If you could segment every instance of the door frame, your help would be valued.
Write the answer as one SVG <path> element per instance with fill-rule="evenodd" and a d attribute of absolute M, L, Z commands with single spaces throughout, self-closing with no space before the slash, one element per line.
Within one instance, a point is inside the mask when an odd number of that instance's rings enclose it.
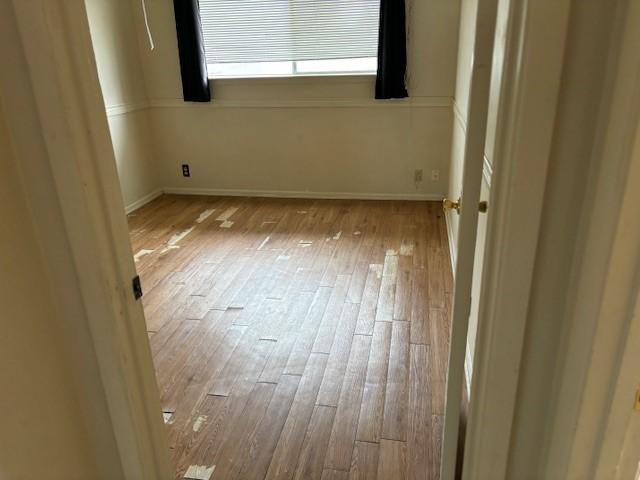
<path fill-rule="evenodd" d="M 0 76 L 3 93 L 11 92 L 4 106 L 16 150 L 20 153 L 19 172 L 39 231 L 61 315 L 69 325 L 64 333 L 68 343 L 69 363 L 79 391 L 80 415 L 84 416 L 98 469 L 96 478 L 156 479 L 169 480 L 174 478 L 170 465 L 168 443 L 162 418 L 160 401 L 141 302 L 133 297 L 132 280 L 136 273 L 116 168 L 116 163 L 99 82 L 84 0 L 10 0 L 4 8 L 14 18 L 4 18 L 12 24 L 3 35 L 12 36 L 0 46 L 0 52 L 9 63 Z"/>
<path fill-rule="evenodd" d="M 540 478 L 619 478 L 621 468 L 634 462 L 623 449 L 626 434 L 640 436 L 637 418 L 635 432 L 625 430 L 631 415 L 640 415 L 632 409 L 638 372 L 632 365 L 638 357 L 628 333 L 639 328 L 634 312 L 640 297 L 640 218 L 637 213 L 638 156 L 637 146 L 640 105 L 640 61 L 636 56 L 640 43 L 640 6 L 637 2 L 622 0 L 611 4 L 615 11 L 612 31 L 618 33 L 608 47 L 610 61 L 603 89 L 604 99 L 597 112 L 598 135 L 593 148 L 585 201 L 574 213 L 579 219 L 580 252 L 568 265 L 574 274 L 566 294 L 568 310 L 556 313 L 564 325 L 556 332 L 564 338 L 553 375 L 549 376 L 549 395 L 552 399 L 548 428 L 542 433 L 543 457 L 529 470 Z M 565 42 L 576 3 L 566 0 L 499 0 L 502 8 L 509 3 L 504 43 L 504 66 L 498 113 L 491 193 L 480 298 L 479 316 L 463 472 L 463 479 L 507 478 L 518 391 L 521 382 L 523 346 L 540 230 L 553 130 L 559 105 L 565 100 L 558 95 L 564 64 Z"/>
<path fill-rule="evenodd" d="M 547 172 L 563 64 L 564 45 L 567 32 L 570 0 L 499 0 L 498 14 L 507 16 L 502 38 L 498 38 L 504 57 L 493 60 L 503 62 L 502 79 L 499 97 L 493 165 L 478 319 L 478 326 L 463 465 L 463 479 L 506 478 L 509 443 L 515 406 L 526 321 L 543 206 Z"/>
<path fill-rule="evenodd" d="M 20 36 L 20 45 L 7 45 L 2 48 L 22 48 L 29 71 L 8 71 L 4 74 L 17 82 L 29 82 L 38 123 L 13 127 L 42 135 L 47 153 L 47 168 L 31 169 L 27 164 L 19 166 L 27 191 L 35 197 L 40 181 L 28 175 L 35 172 L 52 182 L 57 203 L 48 208 L 60 210 L 64 224 L 58 226 L 70 253 L 76 282 L 66 287 L 77 290 L 104 393 L 110 425 L 118 447 L 125 479 L 172 479 L 167 442 L 141 304 L 132 297 L 131 280 L 135 272 L 107 121 L 95 63 L 84 2 L 80 0 L 11 0 Z M 500 0 L 500 6 L 509 5 L 502 87 L 498 121 L 499 125 L 491 196 L 480 311 L 481 324 L 477 341 L 464 474 L 464 478 L 505 478 L 528 299 L 546 180 L 546 171 L 561 72 L 570 0 Z M 42 204 L 40 219 L 48 215 L 47 205 Z M 8 114 L 18 114 L 17 106 L 7 109 Z M 613 207 L 613 197 L 603 207 Z"/>

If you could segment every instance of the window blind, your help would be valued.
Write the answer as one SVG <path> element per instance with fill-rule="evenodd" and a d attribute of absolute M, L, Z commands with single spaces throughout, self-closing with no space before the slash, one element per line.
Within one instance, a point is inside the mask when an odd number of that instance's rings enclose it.
<path fill-rule="evenodd" d="M 380 0 L 199 0 L 203 36 L 208 64 L 270 62 L 361 58 L 377 56 Z"/>

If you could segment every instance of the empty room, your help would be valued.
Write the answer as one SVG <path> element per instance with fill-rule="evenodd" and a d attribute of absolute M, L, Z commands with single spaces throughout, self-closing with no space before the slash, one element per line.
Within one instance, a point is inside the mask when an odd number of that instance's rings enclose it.
<path fill-rule="evenodd" d="M 394 479 L 399 469 L 438 477 L 448 351 L 452 277 L 447 228 L 440 201 L 447 191 L 453 122 L 451 103 L 455 88 L 459 15 L 458 1 L 415 2 L 405 13 L 402 3 L 390 2 L 381 12 L 380 0 L 316 1 L 175 1 L 117 2 L 87 1 L 90 26 L 128 220 L 133 254 L 144 294 L 142 301 L 176 478 L 311 478 L 347 478 L 349 474 Z"/>
<path fill-rule="evenodd" d="M 72 480 L 350 480 L 623 479 L 639 477 L 640 393 L 636 366 L 640 360 L 640 217 L 637 212 L 640 172 L 640 3 L 629 0 L 68 0 L 0 1 L 0 220 L 0 302 L 3 306 L 0 340 L 0 407 L 7 413 L 0 434 L 0 478 Z"/>

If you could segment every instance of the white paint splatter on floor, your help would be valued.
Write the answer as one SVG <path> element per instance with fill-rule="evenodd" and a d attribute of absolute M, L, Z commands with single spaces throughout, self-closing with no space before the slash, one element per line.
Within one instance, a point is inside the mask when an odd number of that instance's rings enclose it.
<path fill-rule="evenodd" d="M 183 478 L 190 480 L 209 480 L 211 477 L 215 468 L 215 465 L 210 467 L 198 465 L 190 465 Z"/>
<path fill-rule="evenodd" d="M 235 214 L 238 209 L 237 207 L 231 207 L 226 210 L 219 215 L 216 219 L 218 221 L 225 221 L 229 219 L 233 214 Z"/>
<path fill-rule="evenodd" d="M 171 412 L 163 412 L 164 423 L 166 424 L 170 424 L 173 423 L 173 413 Z"/>
<path fill-rule="evenodd" d="M 270 236 L 267 236 L 261 243 L 257 249 L 258 250 L 262 250 L 265 245 L 267 244 L 270 239 Z"/>
<path fill-rule="evenodd" d="M 381 264 L 370 264 L 369 267 L 370 271 L 376 272 L 375 273 L 377 278 L 379 279 L 382 277 L 383 269 L 383 265 Z"/>
<path fill-rule="evenodd" d="M 337 234 L 333 236 L 334 241 L 335 240 L 339 240 L 342 234 L 342 231 L 338 231 L 340 232 L 337 232 Z"/>
<path fill-rule="evenodd" d="M 413 255 L 414 249 L 414 245 L 412 244 L 402 244 L 400 248 L 400 255 L 403 256 L 409 256 Z"/>
<path fill-rule="evenodd" d="M 194 432 L 198 432 L 206 421 L 208 417 L 206 415 L 202 415 L 198 417 L 194 423 L 192 428 Z"/>
<path fill-rule="evenodd" d="M 170 245 L 161 250 L 160 253 L 163 254 L 171 250 L 179 249 L 181 247 L 177 245 Z"/>
<path fill-rule="evenodd" d="M 154 252 L 154 250 L 141 249 L 141 250 L 137 252 L 134 256 L 134 261 L 137 262 L 138 262 L 141 257 L 148 255 Z"/>
<path fill-rule="evenodd" d="M 209 217 L 215 210 L 216 209 L 207 209 L 202 212 L 196 220 L 196 223 L 200 224 L 201 223 Z"/>
<path fill-rule="evenodd" d="M 168 246 L 173 246 L 186 237 L 186 236 L 193 231 L 194 227 L 191 227 L 187 229 L 172 236 L 167 243 Z"/>
<path fill-rule="evenodd" d="M 225 220 L 220 224 L 220 228 L 230 228 L 233 226 L 234 222 L 232 221 Z"/>
<path fill-rule="evenodd" d="M 355 230 L 354 235 L 357 236 L 361 235 L 361 232 L 360 231 L 356 231 Z"/>
<path fill-rule="evenodd" d="M 310 246 L 313 242 L 313 241 L 304 240 L 300 240 L 298 244 L 301 247 L 306 247 Z"/>

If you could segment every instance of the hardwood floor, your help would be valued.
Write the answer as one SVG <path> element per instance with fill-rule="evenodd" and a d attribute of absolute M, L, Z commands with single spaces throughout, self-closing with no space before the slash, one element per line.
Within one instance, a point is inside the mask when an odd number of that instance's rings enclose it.
<path fill-rule="evenodd" d="M 176 478 L 247 479 L 437 479 L 447 363 L 452 282 L 445 225 L 438 204 L 426 202 L 356 201 L 166 196 L 160 197 L 129 216 L 131 242 L 145 293 L 143 301 Z"/>

